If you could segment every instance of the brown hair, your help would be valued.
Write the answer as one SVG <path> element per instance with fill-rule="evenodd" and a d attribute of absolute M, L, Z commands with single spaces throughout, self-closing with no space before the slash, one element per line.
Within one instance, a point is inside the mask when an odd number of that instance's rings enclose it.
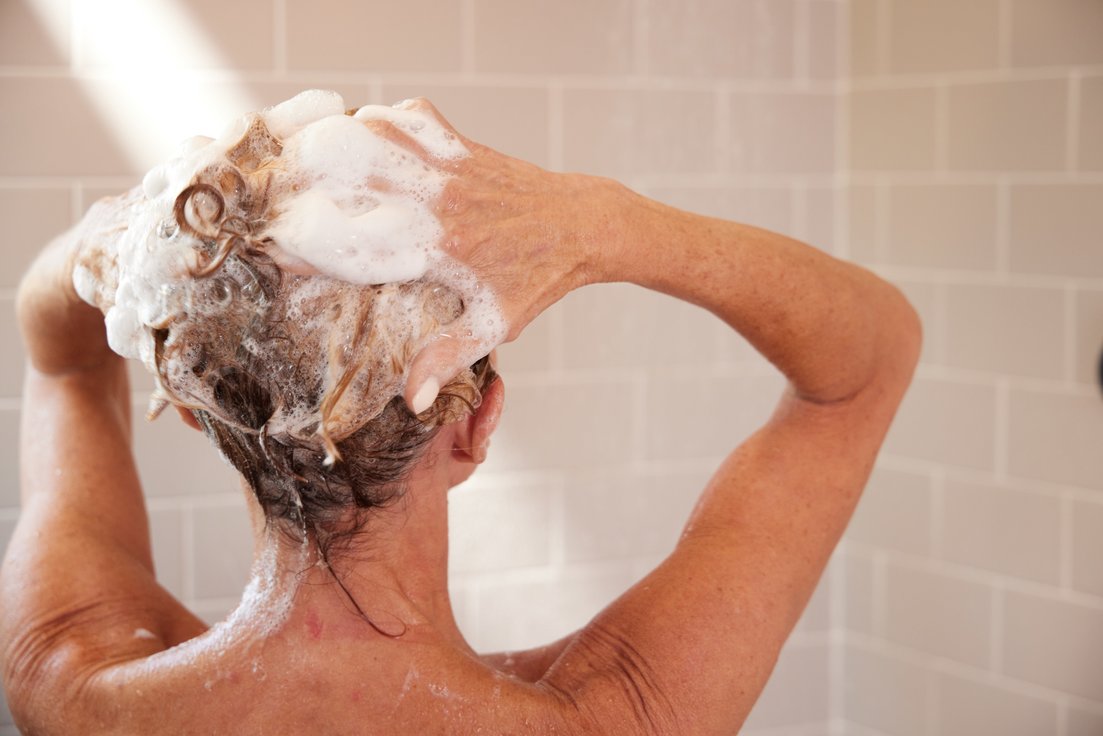
<path fill-rule="evenodd" d="M 411 346 L 381 338 L 386 293 L 419 299 L 433 315 L 429 327 L 445 324 L 463 311 L 462 300 L 441 300 L 442 285 L 424 281 L 364 287 L 334 282 L 309 308 L 328 309 L 353 328 L 334 339 L 331 322 L 310 326 L 289 317 L 290 305 L 306 278 L 282 271 L 267 253 L 274 243 L 263 232 L 272 216 L 271 195 L 282 146 L 257 117 L 239 143 L 227 153 L 228 162 L 203 170 L 175 201 L 174 226 L 200 244 L 187 299 L 189 304 L 217 305 L 215 317 L 179 319 L 154 329 L 155 360 L 160 386 L 172 402 L 189 408 L 220 453 L 245 477 L 267 518 L 298 539 L 315 539 L 325 559 L 332 539 L 362 525 L 363 513 L 400 495 L 404 478 L 441 425 L 473 412 L 496 375 L 485 357 L 443 389 L 434 405 L 416 417 L 397 394 L 373 418 L 334 435 L 335 418 L 352 386 L 372 385 L 373 372 L 402 376 L 410 357 Z M 303 431 L 270 433 L 270 419 L 291 408 L 318 418 Z M 317 366 L 325 358 L 340 370 L 327 380 Z M 201 396 L 187 387 L 202 385 Z"/>

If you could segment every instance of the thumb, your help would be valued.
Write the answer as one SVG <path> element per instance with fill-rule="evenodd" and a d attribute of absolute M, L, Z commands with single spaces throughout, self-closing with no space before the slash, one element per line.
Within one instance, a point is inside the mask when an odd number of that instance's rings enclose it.
<path fill-rule="evenodd" d="M 413 358 L 407 378 L 403 397 L 413 414 L 420 414 L 433 404 L 441 388 L 449 383 L 462 371 L 490 352 L 498 343 L 476 338 L 464 323 L 465 315 L 450 326 L 450 333 L 438 335 Z"/>

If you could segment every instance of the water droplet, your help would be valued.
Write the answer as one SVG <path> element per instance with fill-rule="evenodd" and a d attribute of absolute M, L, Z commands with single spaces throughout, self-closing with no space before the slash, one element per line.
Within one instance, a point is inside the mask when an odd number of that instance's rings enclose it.
<path fill-rule="evenodd" d="M 175 237 L 179 231 L 179 226 L 175 219 L 171 218 L 167 218 L 159 223 L 157 230 L 158 237 L 162 239 L 170 239 Z"/>

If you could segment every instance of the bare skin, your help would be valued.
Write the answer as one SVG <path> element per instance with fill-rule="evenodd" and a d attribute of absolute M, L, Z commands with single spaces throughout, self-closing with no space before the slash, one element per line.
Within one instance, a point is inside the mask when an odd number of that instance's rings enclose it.
<path fill-rule="evenodd" d="M 466 141 L 473 155 L 457 163 L 438 209 L 451 249 L 498 294 L 515 339 L 535 316 L 572 289 L 599 282 L 627 281 L 701 305 L 743 334 L 787 376 L 789 384 L 769 422 L 731 452 L 706 487 L 676 549 L 662 564 L 576 633 L 548 647 L 507 657 L 473 653 L 456 626 L 447 594 L 447 491 L 481 463 L 505 396 L 499 381 L 475 416 L 444 428 L 415 469 L 402 502 L 378 512 L 335 562 L 335 570 L 375 626 L 366 623 L 309 550 L 269 531 L 256 512 L 257 573 L 252 591 L 229 622 L 209 630 L 155 582 L 144 504 L 130 448 L 128 389 L 123 363 L 106 346 L 101 316 L 76 298 L 67 275 L 82 241 L 80 227 L 48 248 L 22 283 L 18 308 L 29 357 L 21 451 L 24 510 L 0 574 L 0 638 L 6 690 L 17 721 L 27 734 L 325 733 L 732 734 L 746 719 L 852 512 L 916 362 L 921 333 L 915 314 L 896 290 L 867 272 L 771 232 L 689 214 L 647 200 L 606 179 L 550 173 Z M 406 398 L 412 404 L 428 379 L 444 380 L 491 346 L 469 343 L 458 329 L 417 357 Z M 377 132 L 399 140 L 402 134 L 381 125 Z"/>

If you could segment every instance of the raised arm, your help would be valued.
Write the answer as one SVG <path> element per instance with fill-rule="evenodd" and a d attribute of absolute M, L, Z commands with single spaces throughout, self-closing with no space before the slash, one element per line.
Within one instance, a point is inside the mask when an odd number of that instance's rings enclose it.
<path fill-rule="evenodd" d="M 648 200 L 607 179 L 548 173 L 472 144 L 474 155 L 458 164 L 440 211 L 454 253 L 474 267 L 500 298 L 514 337 L 538 312 L 572 289 L 594 282 L 627 281 L 703 306 L 740 332 L 788 378 L 789 384 L 769 422 L 730 454 L 708 484 L 673 555 L 571 639 L 540 681 L 583 725 L 585 732 L 731 734 L 742 724 L 766 682 L 781 647 L 803 609 L 854 508 L 917 360 L 921 332 L 915 313 L 896 289 L 864 270 L 785 237 L 752 227 L 690 214 Z M 479 346 L 466 345 L 454 332 L 418 357 L 406 396 L 415 400 L 425 377 L 442 378 Z M 536 652 L 530 663 L 546 662 L 548 652 Z"/>
<path fill-rule="evenodd" d="M 17 719 L 24 713 L 52 714 L 59 732 L 65 732 L 64 711 L 75 699 L 61 703 L 37 701 L 44 694 L 80 691 L 83 677 L 112 662 L 146 655 L 194 635 L 205 627 L 158 585 L 154 576 L 145 508 L 130 448 L 130 406 L 125 362 L 107 348 L 102 313 L 78 300 L 71 282 L 72 264 L 84 230 L 78 229 L 61 236 L 42 253 L 21 285 L 18 302 L 19 317 L 28 357 L 23 400 L 20 448 L 22 513 L 0 571 L 0 649 L 6 693 Z M 136 637 L 138 629 L 151 634 Z"/>

